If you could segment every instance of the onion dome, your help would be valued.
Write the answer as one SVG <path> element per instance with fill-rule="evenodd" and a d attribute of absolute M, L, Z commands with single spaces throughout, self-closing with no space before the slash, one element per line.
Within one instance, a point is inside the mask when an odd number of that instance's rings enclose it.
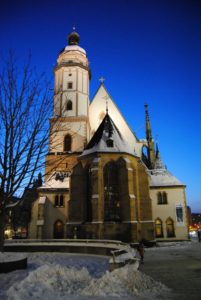
<path fill-rule="evenodd" d="M 75 28 L 73 28 L 73 32 L 71 32 L 68 36 L 68 44 L 71 45 L 78 45 L 79 41 L 80 41 L 80 37 L 79 35 L 75 30 Z"/>

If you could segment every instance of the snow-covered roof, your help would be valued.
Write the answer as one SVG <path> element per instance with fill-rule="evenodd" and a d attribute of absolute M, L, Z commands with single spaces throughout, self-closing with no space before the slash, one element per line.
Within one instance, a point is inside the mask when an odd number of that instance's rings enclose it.
<path fill-rule="evenodd" d="M 185 186 L 185 184 L 184 184 L 180 181 L 168 171 L 165 169 L 154 169 L 148 171 L 150 176 L 150 187 L 157 187 L 174 186 Z"/>
<path fill-rule="evenodd" d="M 69 185 L 70 177 L 69 179 L 70 175 L 69 172 L 54 172 L 48 179 L 39 189 L 39 190 L 48 189 L 69 189 Z"/>
<path fill-rule="evenodd" d="M 96 152 L 119 152 L 128 153 L 133 155 L 137 155 L 131 147 L 124 139 L 118 128 L 116 126 L 113 121 L 110 117 L 108 113 L 107 113 L 104 118 L 102 122 L 99 126 L 94 135 L 86 147 L 81 156 L 83 156 Z"/>
<path fill-rule="evenodd" d="M 184 184 L 180 181 L 167 170 L 161 158 L 160 153 L 158 148 L 158 144 L 156 144 L 156 158 L 153 169 L 148 171 L 150 176 L 150 186 L 152 187 L 156 187 L 175 186 L 185 186 L 185 184 Z"/>
<path fill-rule="evenodd" d="M 77 45 L 68 45 L 65 47 L 65 51 L 78 51 L 86 55 L 86 51 L 84 49 Z"/>

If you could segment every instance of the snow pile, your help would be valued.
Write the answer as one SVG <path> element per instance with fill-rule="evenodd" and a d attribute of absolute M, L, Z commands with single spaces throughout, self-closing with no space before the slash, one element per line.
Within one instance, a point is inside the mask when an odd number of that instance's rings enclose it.
<path fill-rule="evenodd" d="M 115 270 L 111 273 L 107 271 L 101 278 L 96 279 L 91 277 L 91 276 L 86 268 L 79 270 L 73 268 L 69 268 L 58 265 L 44 265 L 29 274 L 25 279 L 9 288 L 7 292 L 7 300 L 48 299 L 48 300 L 59 299 L 71 299 L 71 296 L 77 296 L 77 299 L 95 299 L 96 297 L 107 298 L 112 296 L 118 298 L 122 297 L 125 299 L 151 299 L 155 299 L 158 297 L 163 300 L 163 295 L 169 293 L 169 289 L 162 284 L 153 280 L 153 279 L 140 272 L 135 270 L 132 265 L 128 265 L 122 268 Z"/>
<path fill-rule="evenodd" d="M 32 272 L 23 280 L 19 283 L 11 287 L 7 292 L 7 299 L 19 300 L 36 299 L 49 299 L 49 300 L 66 298 L 66 294 L 78 294 L 90 283 L 91 277 L 88 272 L 86 268 L 78 271 L 74 268 L 66 268 L 59 265 L 45 265 Z"/>
<path fill-rule="evenodd" d="M 83 295 L 94 296 L 115 296 L 121 298 L 144 299 L 150 299 L 154 299 L 159 296 L 161 296 L 170 292 L 170 291 L 166 286 L 161 283 L 157 282 L 150 277 L 146 275 L 139 271 L 137 271 L 133 265 L 128 264 L 125 267 L 117 269 L 110 273 L 108 272 L 101 278 L 96 280 L 92 280 L 89 286 L 86 287 L 83 291 Z"/>

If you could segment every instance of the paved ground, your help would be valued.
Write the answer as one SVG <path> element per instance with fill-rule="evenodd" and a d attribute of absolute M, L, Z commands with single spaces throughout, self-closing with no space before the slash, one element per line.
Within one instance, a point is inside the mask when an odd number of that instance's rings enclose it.
<path fill-rule="evenodd" d="M 145 263 L 140 266 L 140 270 L 154 279 L 163 283 L 167 286 L 172 289 L 173 299 L 186 300 L 196 300 L 201 299 L 201 243 L 195 242 L 184 242 L 183 246 L 180 242 L 180 245 L 171 245 L 161 246 L 153 248 L 145 249 Z"/>

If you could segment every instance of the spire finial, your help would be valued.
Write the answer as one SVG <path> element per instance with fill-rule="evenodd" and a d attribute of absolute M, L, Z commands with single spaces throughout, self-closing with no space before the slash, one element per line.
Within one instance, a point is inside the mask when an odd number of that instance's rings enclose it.
<path fill-rule="evenodd" d="M 73 26 L 73 30 L 68 36 L 68 44 L 71 45 L 78 45 L 80 40 L 80 36 L 79 35 L 75 30 L 75 26 Z"/>

